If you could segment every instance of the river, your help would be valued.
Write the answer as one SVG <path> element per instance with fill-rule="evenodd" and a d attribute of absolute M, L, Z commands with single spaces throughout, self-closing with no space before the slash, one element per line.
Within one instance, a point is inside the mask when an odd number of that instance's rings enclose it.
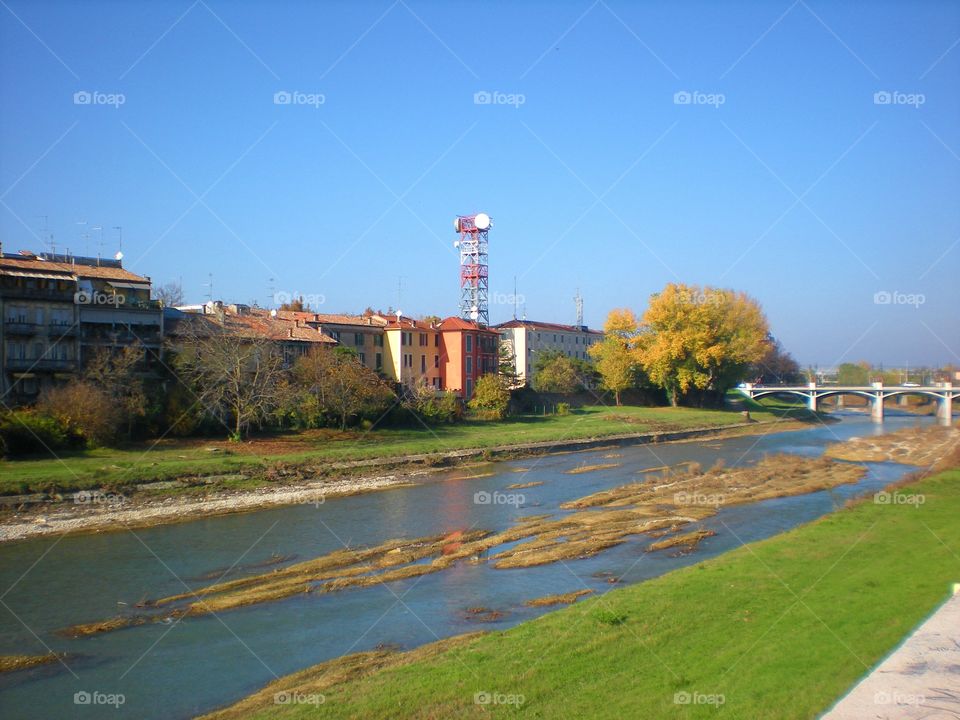
<path fill-rule="evenodd" d="M 384 645 L 408 648 L 459 633 L 506 628 L 548 611 L 524 606 L 524 600 L 586 588 L 602 593 L 620 586 L 606 581 L 610 575 L 632 584 L 778 533 L 832 511 L 852 496 L 874 491 L 914 468 L 875 462 L 862 482 L 830 491 L 724 509 L 702 525 L 717 532 L 691 555 L 675 557 L 670 552 L 644 553 L 650 538 L 637 537 L 588 559 L 517 570 L 494 570 L 486 564 L 461 563 L 445 571 L 393 583 L 326 594 L 313 594 L 209 617 L 142 626 L 82 639 L 61 638 L 54 631 L 72 624 L 115 616 L 144 597 L 159 598 L 210 583 L 200 577 L 236 565 L 228 578 L 265 570 L 251 568 L 277 554 L 302 560 L 349 546 L 373 545 L 392 538 L 422 536 L 468 529 L 503 530 L 520 516 L 558 512 L 560 503 L 638 479 L 637 470 L 693 460 L 707 468 L 720 458 L 728 465 L 755 462 L 765 454 L 787 452 L 817 457 L 829 442 L 934 422 L 929 418 L 889 414 L 881 425 L 857 413 L 840 413 L 840 422 L 766 435 L 550 455 L 494 464 L 492 476 L 453 481 L 464 469 L 422 477 L 416 486 L 330 500 L 321 504 L 286 507 L 130 531 L 29 540 L 0 547 L 0 654 L 43 654 L 48 648 L 68 653 L 67 668 L 59 663 L 0 676 L 0 716 L 7 718 L 188 718 L 237 700 L 277 677 L 331 658 Z M 475 492 L 502 493 L 510 483 L 539 481 L 544 485 L 513 491 L 524 496 L 523 505 L 475 503 Z M 123 695 L 120 707 L 75 704 L 77 692 Z M 464 612 L 470 606 L 485 606 L 505 613 L 499 621 L 479 623 Z M 573 475 L 563 472 L 580 465 L 620 462 L 618 467 Z"/>

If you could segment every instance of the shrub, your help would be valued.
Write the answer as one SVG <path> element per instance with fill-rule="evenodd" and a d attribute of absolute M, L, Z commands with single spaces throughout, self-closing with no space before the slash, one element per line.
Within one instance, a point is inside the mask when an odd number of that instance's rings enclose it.
<path fill-rule="evenodd" d="M 468 405 L 477 418 L 487 420 L 497 420 L 505 418 L 508 412 L 510 399 L 510 392 L 503 380 L 496 375 L 488 374 L 479 378 L 476 383 L 473 396 Z"/>
<path fill-rule="evenodd" d="M 564 402 L 559 402 L 556 407 L 556 413 L 559 415 L 569 415 L 571 408 L 570 403 Z"/>
<path fill-rule="evenodd" d="M 429 424 L 453 423 L 461 419 L 463 412 L 462 406 L 456 394 L 449 391 L 437 393 L 428 387 L 417 387 L 408 401 L 409 407 L 417 413 L 423 420 Z"/>
<path fill-rule="evenodd" d="M 5 413 L 0 419 L 0 447 L 4 456 L 13 457 L 44 453 L 77 445 L 78 439 L 70 434 L 67 428 L 55 418 L 29 410 L 16 410 Z"/>
<path fill-rule="evenodd" d="M 84 438 L 88 445 L 105 445 L 114 442 L 119 436 L 123 419 L 120 409 L 105 392 L 88 382 L 80 381 L 49 389 L 41 398 L 37 405 L 38 411 L 56 420 L 71 435 Z"/>

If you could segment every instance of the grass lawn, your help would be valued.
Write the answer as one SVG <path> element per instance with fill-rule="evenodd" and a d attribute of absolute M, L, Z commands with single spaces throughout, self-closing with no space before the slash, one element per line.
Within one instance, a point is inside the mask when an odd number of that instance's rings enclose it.
<path fill-rule="evenodd" d="M 949 583 L 960 579 L 960 470 L 950 470 L 897 491 L 926 496 L 923 505 L 862 503 L 792 531 L 635 586 L 613 590 L 505 631 L 465 640 L 454 647 L 374 672 L 322 666 L 279 681 L 221 717 L 318 718 L 317 706 L 302 702 L 313 692 L 325 696 L 320 711 L 325 718 L 446 718 L 520 715 L 529 718 L 704 718 L 769 719 L 813 718 L 826 709 L 887 654 L 947 596 Z M 520 705 L 475 703 L 475 693 L 500 694 L 500 700 L 523 699 Z M 286 690 L 302 693 L 300 704 L 277 705 L 273 693 Z M 695 696 L 714 704 L 678 704 L 674 699 Z M 570 590 L 580 589 L 571 574 Z"/>
<path fill-rule="evenodd" d="M 529 442 L 575 439 L 627 433 L 728 425 L 743 421 L 738 412 L 685 408 L 625 407 L 586 407 L 569 415 L 521 416 L 501 422 L 466 421 L 460 424 L 407 429 L 379 428 L 369 432 L 309 431 L 260 438 L 241 443 L 196 439 L 170 439 L 118 449 L 101 449 L 30 459 L 0 461 L 0 495 L 42 491 L 53 485 L 65 489 L 128 485 L 189 475 L 251 473 L 275 463 L 306 464 L 427 453 Z M 781 406 L 749 405 L 757 419 L 771 419 Z M 234 483 L 251 484 L 249 478 Z"/>

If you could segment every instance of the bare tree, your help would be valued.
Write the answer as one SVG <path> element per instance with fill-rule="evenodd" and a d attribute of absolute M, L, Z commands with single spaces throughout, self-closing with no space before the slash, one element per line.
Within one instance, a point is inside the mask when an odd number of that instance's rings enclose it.
<path fill-rule="evenodd" d="M 155 299 L 159 300 L 164 307 L 176 307 L 184 304 L 184 297 L 182 287 L 178 282 L 169 282 L 155 290 Z"/>
<path fill-rule="evenodd" d="M 232 425 L 234 438 L 239 439 L 251 424 L 263 421 L 279 404 L 285 372 L 282 352 L 272 340 L 240 335 L 213 323 L 196 323 L 191 327 L 180 326 L 174 366 L 184 381 L 191 385 L 207 411 L 225 423 Z"/>
<path fill-rule="evenodd" d="M 95 386 L 105 393 L 113 404 L 115 413 L 126 425 L 127 435 L 131 434 L 135 418 L 144 416 L 147 411 L 147 397 L 141 372 L 141 364 L 144 357 L 144 348 L 139 342 L 113 351 L 104 348 L 100 349 L 92 356 L 83 373 L 83 380 Z"/>

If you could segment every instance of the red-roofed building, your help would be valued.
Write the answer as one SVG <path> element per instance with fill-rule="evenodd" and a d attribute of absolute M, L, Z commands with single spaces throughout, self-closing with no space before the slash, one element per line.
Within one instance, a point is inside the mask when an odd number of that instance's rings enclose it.
<path fill-rule="evenodd" d="M 466 401 L 472 397 L 476 381 L 480 376 L 498 372 L 498 349 L 499 335 L 497 331 L 474 322 L 457 317 L 448 317 L 439 324 L 441 353 L 440 361 L 442 388 L 456 392 Z"/>
<path fill-rule="evenodd" d="M 501 342 L 508 344 L 515 359 L 515 370 L 519 383 L 531 381 L 538 354 L 546 351 L 560 352 L 573 359 L 589 360 L 588 350 L 593 345 L 603 340 L 602 332 L 582 326 L 514 319 L 493 327 L 500 335 Z"/>

